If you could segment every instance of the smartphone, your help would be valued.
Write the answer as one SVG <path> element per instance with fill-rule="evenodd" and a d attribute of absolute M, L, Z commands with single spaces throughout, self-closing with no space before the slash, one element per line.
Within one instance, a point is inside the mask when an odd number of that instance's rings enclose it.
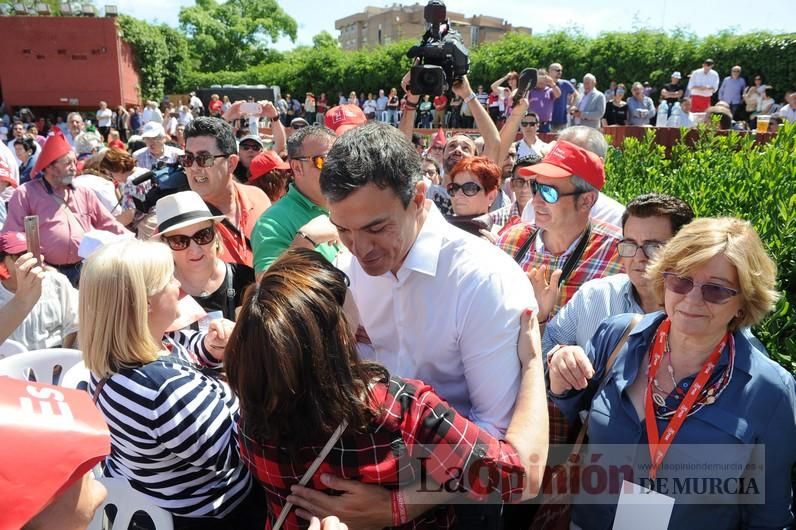
<path fill-rule="evenodd" d="M 24 217 L 24 223 L 27 247 L 27 250 L 33 254 L 40 266 L 41 264 L 41 250 L 39 232 L 39 217 L 35 215 Z"/>
<path fill-rule="evenodd" d="M 262 112 L 262 107 L 259 103 L 255 102 L 244 102 L 240 107 L 241 114 L 248 115 L 259 116 Z"/>

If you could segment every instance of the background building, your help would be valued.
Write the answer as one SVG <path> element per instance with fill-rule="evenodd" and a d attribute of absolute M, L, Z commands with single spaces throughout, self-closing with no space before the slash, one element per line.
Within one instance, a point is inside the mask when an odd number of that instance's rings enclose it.
<path fill-rule="evenodd" d="M 335 21 L 335 28 L 340 31 L 339 40 L 342 48 L 346 50 L 357 50 L 408 39 L 419 39 L 425 31 L 424 4 L 415 3 L 409 6 L 394 5 L 390 7 L 366 7 L 364 11 Z M 531 28 L 523 27 L 514 27 L 506 21 L 499 18 L 480 15 L 468 17 L 461 13 L 448 11 L 448 18 L 452 26 L 461 34 L 464 45 L 470 48 L 486 42 L 496 41 L 510 31 L 532 34 Z"/>

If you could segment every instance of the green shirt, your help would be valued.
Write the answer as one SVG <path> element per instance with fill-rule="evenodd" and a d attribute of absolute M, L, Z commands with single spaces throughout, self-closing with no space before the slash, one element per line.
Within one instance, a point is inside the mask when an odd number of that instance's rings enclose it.
<path fill-rule="evenodd" d="M 256 274 L 266 270 L 283 252 L 289 248 L 299 229 L 311 220 L 320 215 L 328 215 L 328 211 L 314 203 L 291 185 L 286 195 L 276 202 L 264 212 L 255 224 L 250 238 L 254 254 L 254 267 Z M 315 248 L 330 262 L 334 259 L 339 250 L 339 246 L 322 243 Z"/>

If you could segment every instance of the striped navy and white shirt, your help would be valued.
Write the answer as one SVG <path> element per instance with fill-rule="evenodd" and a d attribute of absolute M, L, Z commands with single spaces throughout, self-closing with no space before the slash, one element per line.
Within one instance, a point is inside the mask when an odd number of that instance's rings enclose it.
<path fill-rule="evenodd" d="M 611 316 L 626 313 L 644 314 L 644 311 L 636 300 L 631 283 L 627 274 L 622 273 L 590 280 L 583 284 L 545 327 L 542 343 L 543 352 L 547 352 L 557 344 L 568 345 L 578 345 L 585 349 L 588 343 L 603 320 Z"/>
<path fill-rule="evenodd" d="M 233 510 L 247 495 L 251 486 L 250 474 L 240 459 L 237 444 L 238 401 L 224 382 L 202 372 L 203 367 L 216 368 L 221 364 L 204 349 L 204 333 L 188 331 L 165 335 L 164 342 L 171 353 L 143 366 L 123 369 L 109 377 L 99 393 L 97 404 L 109 427 L 111 436 L 111 453 L 105 462 L 105 476 L 126 479 L 132 487 L 147 496 L 155 504 L 179 516 L 222 518 Z M 92 373 L 90 391 L 93 395 L 100 380 Z"/>

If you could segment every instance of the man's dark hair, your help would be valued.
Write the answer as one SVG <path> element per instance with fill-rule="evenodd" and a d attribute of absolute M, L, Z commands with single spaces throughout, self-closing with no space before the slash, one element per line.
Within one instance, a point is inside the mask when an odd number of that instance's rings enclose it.
<path fill-rule="evenodd" d="M 23 145 L 24 149 L 30 154 L 35 153 L 36 146 L 36 142 L 33 137 L 27 135 L 20 139 L 16 143 Z"/>
<path fill-rule="evenodd" d="M 415 148 L 396 128 L 380 123 L 371 123 L 356 128 L 339 137 L 331 148 L 320 176 L 321 191 L 332 202 L 338 202 L 343 200 L 355 191 L 372 183 L 382 189 L 390 188 L 398 197 L 404 206 L 408 207 L 415 192 L 416 183 L 421 180 L 421 159 Z"/>
<path fill-rule="evenodd" d="M 532 117 L 536 119 L 537 121 L 541 121 L 538 114 L 536 112 L 532 111 L 527 111 L 524 116 L 525 117 Z"/>
<path fill-rule="evenodd" d="M 337 137 L 332 130 L 324 126 L 316 125 L 310 125 L 297 130 L 287 139 L 287 147 L 288 159 L 291 160 L 303 155 L 302 149 L 305 141 L 311 137 L 316 137 L 320 138 L 327 137 L 333 140 Z"/>
<path fill-rule="evenodd" d="M 628 203 L 621 219 L 622 228 L 624 229 L 627 219 L 631 216 L 642 218 L 657 217 L 668 217 L 670 221 L 673 236 L 685 225 L 691 222 L 695 216 L 693 210 L 686 202 L 679 198 L 665 194 L 653 193 L 649 193 L 636 197 Z"/>
<path fill-rule="evenodd" d="M 512 168 L 512 177 L 515 176 L 518 169 L 524 167 L 528 167 L 536 164 L 542 161 L 543 157 L 537 153 L 533 153 L 528 155 L 521 157 L 515 162 Z"/>
<path fill-rule="evenodd" d="M 185 127 L 184 135 L 186 142 L 189 138 L 204 136 L 213 136 L 216 140 L 216 144 L 221 153 L 227 155 L 239 153 L 233 130 L 230 124 L 221 119 L 213 117 L 199 117 L 189 122 Z"/>

